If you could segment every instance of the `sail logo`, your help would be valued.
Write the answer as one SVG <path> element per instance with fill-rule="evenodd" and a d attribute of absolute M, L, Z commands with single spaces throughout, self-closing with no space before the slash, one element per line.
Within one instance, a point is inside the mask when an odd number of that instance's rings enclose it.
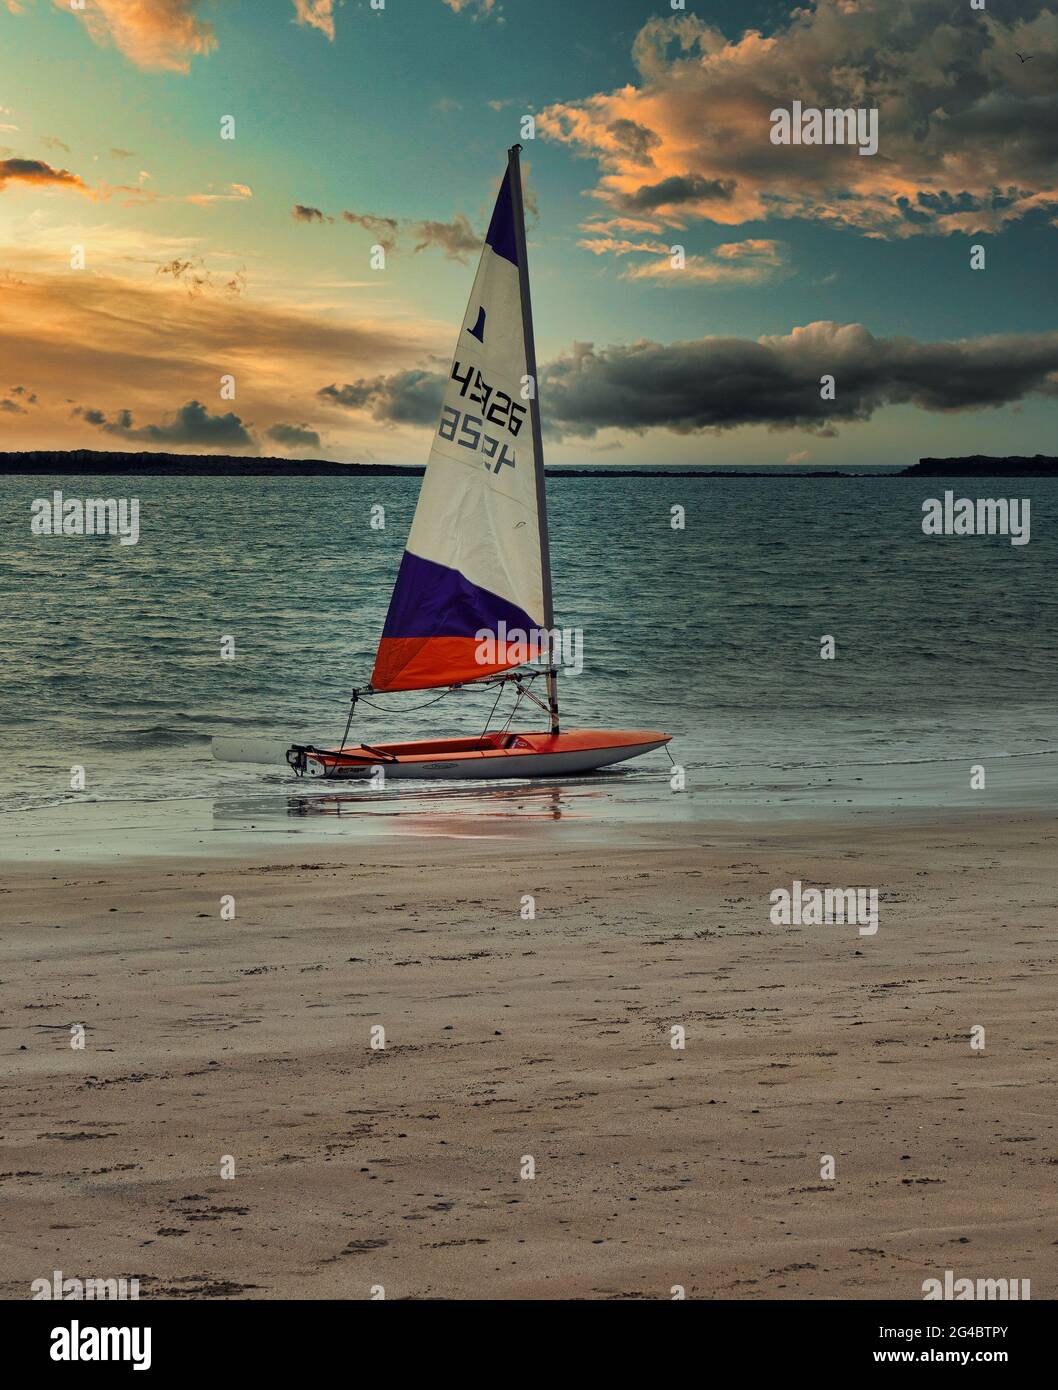
<path fill-rule="evenodd" d="M 51 1332 L 50 1358 L 54 1361 L 82 1362 L 131 1361 L 135 1371 L 150 1369 L 152 1362 L 151 1349 L 152 1331 L 150 1327 L 82 1327 L 77 1320 L 72 1320 L 69 1327 L 54 1327 Z"/>
<path fill-rule="evenodd" d="M 770 141 L 776 145 L 858 145 L 860 156 L 872 156 L 878 152 L 878 108 L 822 109 L 802 106 L 801 101 L 793 101 L 791 109 L 777 108 L 770 113 L 771 128 Z"/>
<path fill-rule="evenodd" d="M 923 1281 L 922 1287 L 924 1301 L 946 1300 L 959 1301 L 979 1300 L 990 1301 L 1030 1301 L 1030 1279 L 955 1278 L 953 1270 L 944 1271 L 943 1283 L 940 1278 L 930 1277 Z"/>
<path fill-rule="evenodd" d="M 65 498 L 61 490 L 54 490 L 51 499 L 37 498 L 31 504 L 31 534 L 46 536 L 86 536 L 103 535 L 116 536 L 120 545 L 136 545 L 139 539 L 139 498 L 127 498 Z"/>
<path fill-rule="evenodd" d="M 88 1278 L 64 1277 L 62 1270 L 55 1270 L 50 1280 L 44 1276 L 33 1280 L 31 1286 L 31 1301 L 46 1300 L 94 1300 L 115 1301 L 139 1299 L 139 1279 L 135 1277 L 129 1278 Z"/>
<path fill-rule="evenodd" d="M 537 662 L 561 668 L 564 674 L 579 675 L 583 670 L 583 630 L 578 628 L 529 629 L 511 628 L 501 618 L 496 630 L 480 629 L 475 633 L 475 660 L 479 665 L 491 668 Z"/>
<path fill-rule="evenodd" d="M 954 492 L 946 491 L 942 498 L 927 498 L 922 505 L 922 529 L 925 535 L 1002 535 L 1009 536 L 1011 546 L 1023 546 L 1031 540 L 1031 499 L 1027 498 L 955 498 Z"/>
<path fill-rule="evenodd" d="M 803 925 L 808 926 L 842 924 L 857 925 L 860 936 L 873 935 L 877 932 L 879 917 L 877 888 L 803 888 L 801 880 L 793 880 L 792 889 L 782 887 L 772 890 L 770 920 L 775 926 Z"/>

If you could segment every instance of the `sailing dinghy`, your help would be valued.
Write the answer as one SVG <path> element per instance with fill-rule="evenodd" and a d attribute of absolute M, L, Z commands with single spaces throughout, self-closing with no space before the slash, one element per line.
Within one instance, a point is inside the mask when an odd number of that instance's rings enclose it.
<path fill-rule="evenodd" d="M 654 730 L 562 730 L 560 726 L 544 471 L 519 156 L 520 145 L 511 148 L 461 330 L 413 522 L 392 595 L 369 686 L 353 691 L 345 735 L 337 748 L 295 743 L 285 750 L 286 761 L 297 775 L 339 779 L 369 777 L 381 766 L 386 778 L 521 778 L 592 771 L 666 746 L 671 736 Z M 497 704 L 507 684 L 515 686 L 516 702 L 504 728 L 477 736 L 350 746 L 347 741 L 357 702 L 378 693 L 471 686 L 498 687 Z M 213 739 L 214 756 L 228 761 L 271 761 L 277 745 L 259 740 Z M 543 732 L 512 732 L 509 724 L 524 699 L 540 707 L 550 726 Z M 531 688 L 539 676 L 544 678 L 544 700 Z M 543 669 L 513 671 L 542 660 Z"/>

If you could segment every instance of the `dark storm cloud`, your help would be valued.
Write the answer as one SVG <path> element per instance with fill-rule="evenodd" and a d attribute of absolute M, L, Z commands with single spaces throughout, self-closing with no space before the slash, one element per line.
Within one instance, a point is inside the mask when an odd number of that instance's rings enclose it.
<path fill-rule="evenodd" d="M 661 208 L 702 201 L 730 201 L 736 189 L 735 179 L 704 179 L 697 176 L 672 176 L 652 185 L 644 185 L 619 200 L 621 206 L 625 211 L 648 212 Z"/>
<path fill-rule="evenodd" d="M 921 342 L 908 338 L 877 338 L 861 326 L 820 322 L 760 340 L 713 338 L 667 344 L 648 341 L 606 348 L 580 343 L 541 370 L 541 395 L 544 421 L 552 434 L 590 436 L 603 429 L 641 430 L 660 428 L 683 434 L 748 425 L 828 430 L 837 422 L 864 421 L 885 405 L 911 405 L 930 411 L 958 411 L 1003 406 L 1033 395 L 1058 396 L 1058 334 L 998 335 L 954 342 Z M 376 419 L 405 424 L 434 424 L 440 408 L 445 376 L 437 372 L 413 371 L 322 388 L 318 396 L 353 411 L 369 411 Z M 835 400 L 821 398 L 821 377 L 835 377 Z"/>
<path fill-rule="evenodd" d="M 290 448 L 304 448 L 308 447 L 320 449 L 320 435 L 305 424 L 295 424 L 279 422 L 264 431 L 267 438 L 277 443 Z"/>
<path fill-rule="evenodd" d="M 360 226 L 370 233 L 387 252 L 391 251 L 396 243 L 398 231 L 398 222 L 393 218 L 368 214 L 361 214 L 346 210 L 342 212 L 343 221 Z"/>
<path fill-rule="evenodd" d="M 407 370 L 385 377 L 360 380 L 340 386 L 332 385 L 323 388 L 317 393 L 321 398 L 351 410 L 369 410 L 375 419 L 396 423 L 423 425 L 435 423 L 440 410 L 445 378 L 443 374 L 418 370 Z"/>
<path fill-rule="evenodd" d="M 344 210 L 341 215 L 343 221 L 364 228 L 387 253 L 392 252 L 400 241 L 411 242 L 413 255 L 429 249 L 439 249 L 447 258 L 461 262 L 481 248 L 482 236 L 474 230 L 466 216 L 460 212 L 449 222 L 433 220 L 403 221 L 392 217 Z M 292 213 L 295 220 L 305 223 L 332 223 L 335 219 L 320 209 L 309 205 L 295 204 Z"/>
<path fill-rule="evenodd" d="M 9 182 L 17 181 L 35 185 L 65 186 L 75 188 L 80 191 L 87 191 L 84 182 L 79 176 L 64 169 L 56 169 L 42 160 L 14 157 L 0 160 L 0 190 Z"/>
<path fill-rule="evenodd" d="M 315 222 L 332 222 L 333 218 L 327 216 L 318 208 L 299 204 L 295 204 L 291 214 L 295 220 L 308 223 Z"/>
<path fill-rule="evenodd" d="M 660 138 L 655 132 L 629 118 L 618 118 L 610 123 L 608 130 L 616 143 L 625 154 L 644 164 L 651 164 L 650 151 L 661 144 Z"/>
<path fill-rule="evenodd" d="M 157 443 L 236 447 L 252 446 L 254 442 L 240 418 L 232 412 L 222 415 L 211 415 L 206 407 L 196 400 L 191 400 L 177 410 L 171 420 L 165 424 L 137 427 L 130 410 L 119 410 L 111 420 L 101 410 L 77 408 L 72 412 L 111 435 Z"/>
<path fill-rule="evenodd" d="M 670 344 L 646 342 L 597 350 L 591 345 L 579 345 L 543 370 L 540 386 L 546 414 L 566 433 L 590 435 L 603 428 L 645 429 L 657 426 L 681 433 L 751 424 L 784 427 L 825 428 L 835 421 L 863 421 L 885 405 L 908 404 L 936 412 L 1003 406 L 1033 394 L 1058 395 L 1058 334 L 999 335 L 955 342 L 922 343 L 908 338 L 878 339 L 861 326 L 817 322 L 784 335 L 754 341 L 718 338 Z M 820 398 L 820 377 L 834 375 L 837 395 L 833 401 Z"/>
<path fill-rule="evenodd" d="M 17 385 L 9 389 L 9 398 L 0 398 L 0 413 L 17 414 L 29 414 L 26 405 L 38 405 L 38 395 L 22 385 Z"/>
<path fill-rule="evenodd" d="M 461 262 L 480 249 L 483 237 L 474 231 L 464 214 L 458 214 L 451 222 L 425 221 L 413 224 L 409 231 L 418 240 L 412 251 L 416 254 L 431 247 L 439 248 L 447 258 Z"/>

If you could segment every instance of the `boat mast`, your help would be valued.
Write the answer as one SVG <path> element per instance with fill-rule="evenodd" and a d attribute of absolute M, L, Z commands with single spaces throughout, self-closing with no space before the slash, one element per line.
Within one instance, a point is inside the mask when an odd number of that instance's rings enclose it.
<path fill-rule="evenodd" d="M 520 164 L 521 145 L 515 144 L 508 151 L 510 178 L 517 252 L 524 342 L 527 370 L 532 382 L 532 394 L 529 405 L 533 442 L 544 613 L 544 625 L 549 634 L 554 630 L 554 618 L 544 464 L 539 407 L 539 388 L 532 317 Z M 557 735 L 560 731 L 556 668 L 550 664 L 547 673 L 547 691 L 551 733 Z"/>

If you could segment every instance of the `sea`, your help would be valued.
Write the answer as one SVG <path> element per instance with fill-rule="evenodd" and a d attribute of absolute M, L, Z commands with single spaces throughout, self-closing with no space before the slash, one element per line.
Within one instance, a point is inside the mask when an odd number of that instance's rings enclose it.
<path fill-rule="evenodd" d="M 1054 804 L 1058 633 L 1058 478 L 720 476 L 620 477 L 548 478 L 556 623 L 582 634 L 584 670 L 560 680 L 564 726 L 662 729 L 673 736 L 671 747 L 614 771 L 546 787 L 399 783 L 378 792 L 296 781 L 285 768 L 219 763 L 210 756 L 212 735 L 254 735 L 334 745 L 344 730 L 351 688 L 366 685 L 418 491 L 418 476 L 239 478 L 8 476 L 0 479 L 0 816 L 8 829 L 36 813 L 88 804 L 195 804 L 204 824 L 264 824 L 336 806 L 346 823 L 432 811 L 453 819 L 510 814 L 655 819 L 825 811 L 927 801 L 972 807 L 1001 787 L 1008 804 Z M 357 707 L 351 742 L 481 732 L 495 695 L 467 690 L 392 694 Z M 67 497 L 135 497 L 141 510 L 139 542 L 31 534 L 31 505 L 58 486 Z M 1019 546 L 1003 535 L 927 536 L 922 503 L 947 491 L 957 496 L 1030 499 L 1031 540 Z M 540 727 L 541 717 L 521 712 L 514 727 Z M 73 768 L 84 768 L 84 788 L 70 787 Z M 974 767 L 985 769 L 985 786 L 971 786 Z"/>

